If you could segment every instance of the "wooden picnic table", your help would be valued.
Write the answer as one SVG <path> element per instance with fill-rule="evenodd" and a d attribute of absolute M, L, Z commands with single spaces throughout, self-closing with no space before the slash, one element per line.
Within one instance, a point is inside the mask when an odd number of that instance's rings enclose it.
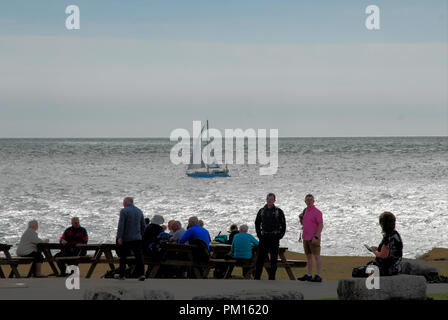
<path fill-rule="evenodd" d="M 6 278 L 4 273 L 1 267 L 2 264 L 11 266 L 11 270 L 16 277 L 20 277 L 20 275 L 18 271 L 16 266 L 13 264 L 11 264 L 12 257 L 9 251 L 12 246 L 10 245 L 4 244 L 0 244 L 0 251 L 4 253 L 5 257 L 0 265 L 0 278 Z"/>
<path fill-rule="evenodd" d="M 231 249 L 231 245 L 227 244 L 223 244 L 211 243 L 210 248 L 212 253 L 211 256 L 212 262 L 225 263 L 229 264 L 229 269 L 226 274 L 226 278 L 230 277 L 232 271 L 234 266 L 237 265 L 237 261 L 232 259 L 224 261 L 217 258 L 224 254 L 229 253 Z M 295 260 L 288 260 L 285 255 L 288 248 L 286 247 L 279 247 L 279 260 L 278 266 L 284 268 L 287 273 L 290 280 L 296 280 L 296 279 L 292 271 L 292 267 L 304 267 L 307 265 L 307 261 Z M 269 274 L 270 264 L 268 261 L 265 264 L 265 268 Z M 255 262 L 256 257 L 254 257 L 252 265 L 250 267 L 254 267 L 253 263 Z M 208 271 L 212 266 L 212 264 L 209 264 Z M 248 279 L 250 276 L 250 270 L 247 275 Z M 242 264 L 247 264 L 246 262 Z"/>
<path fill-rule="evenodd" d="M 112 251 L 115 251 L 117 246 L 116 244 L 109 244 L 106 243 L 102 244 L 98 244 L 94 255 L 89 269 L 87 273 L 86 278 L 90 278 L 93 273 L 94 270 L 98 263 L 102 263 L 106 262 L 109 266 L 111 270 L 115 270 L 115 263 L 118 262 L 118 258 L 114 258 Z M 93 246 L 91 245 L 85 245 L 86 247 L 89 246 Z M 104 255 L 104 258 L 101 257 Z"/>
<path fill-rule="evenodd" d="M 6 259 L 11 259 L 11 255 L 10 255 L 9 251 L 11 247 L 11 245 L 4 244 L 0 244 L 0 251 L 4 253 L 5 257 L 6 258 L 1 260 L 3 260 L 7 263 Z M 2 268 L 0 263 L 0 278 L 6 278 Z"/>
<path fill-rule="evenodd" d="M 194 260 L 194 251 L 197 247 L 193 245 L 180 244 L 174 243 L 168 243 L 165 248 L 165 252 L 166 260 L 159 261 L 155 261 L 150 258 L 145 258 L 145 263 L 152 266 L 151 273 L 147 276 L 150 278 L 156 277 L 158 270 L 163 266 L 187 267 L 191 269 L 192 272 L 195 276 L 195 278 L 199 279 L 203 277 L 203 273 L 201 272 L 201 268 L 206 267 L 206 265 Z"/>
<path fill-rule="evenodd" d="M 12 257 L 10 253 L 11 245 L 5 244 L 0 244 L 0 250 L 5 256 L 5 258 L 0 258 L 0 274 L 0 278 L 6 278 L 4 273 L 1 267 L 1 265 L 9 265 L 11 269 L 10 273 L 8 277 L 11 278 L 15 276 L 16 278 L 20 278 L 21 276 L 18 269 L 18 264 L 31 264 L 29 271 L 27 276 L 29 277 L 33 274 L 35 265 L 34 258 L 26 257 Z"/>
<path fill-rule="evenodd" d="M 165 255 L 166 259 L 156 260 L 149 257 L 144 257 L 144 263 L 151 269 L 147 274 L 148 278 L 155 278 L 159 269 L 164 266 L 189 267 L 196 278 L 207 278 L 210 269 L 221 263 L 226 263 L 231 267 L 230 274 L 234 266 L 240 266 L 236 260 L 232 260 L 216 259 L 224 254 L 230 252 L 231 245 L 210 243 L 211 257 L 210 262 L 198 262 L 194 260 L 193 253 L 195 246 L 172 243 L 167 243 L 165 250 Z M 116 244 L 111 243 L 95 244 L 84 244 L 76 246 L 83 249 L 83 254 L 78 256 L 62 257 L 54 257 L 51 250 L 62 250 L 67 247 L 59 243 L 41 243 L 37 245 L 39 251 L 43 253 L 45 257 L 45 261 L 49 264 L 55 275 L 61 274 L 54 262 L 61 261 L 76 264 L 82 263 L 91 264 L 85 278 L 90 278 L 99 262 L 108 264 L 111 270 L 116 270 L 116 266 L 119 262 L 118 251 L 120 247 Z M 287 260 L 285 254 L 287 247 L 279 247 L 279 267 L 284 267 L 291 280 L 295 280 L 291 267 L 302 267 L 306 266 L 306 261 Z M 16 276 L 21 277 L 13 263 L 12 266 L 12 271 Z M 136 257 L 128 256 L 127 261 L 134 261 Z M 84 255 L 89 251 L 94 251 L 93 255 Z M 266 261 L 265 267 L 268 271 L 270 266 Z M 0 276 L 4 273 L 1 270 Z M 250 265 L 253 267 L 254 263 Z"/>
<path fill-rule="evenodd" d="M 41 243 L 37 244 L 37 249 L 45 255 L 45 260 L 49 265 L 55 275 L 59 275 L 61 273 L 55 265 L 55 261 L 63 261 L 69 264 L 71 263 L 75 264 L 82 263 L 92 263 L 101 257 L 101 252 L 102 244 L 80 244 L 75 246 L 82 249 L 80 255 L 74 256 L 70 256 L 54 257 L 51 250 L 64 250 L 68 246 L 58 243 Z M 85 255 L 89 251 L 94 251 L 94 254 L 91 256 Z"/>
<path fill-rule="evenodd" d="M 211 258 L 216 258 L 224 254 L 225 254 L 229 253 L 231 249 L 231 245 L 230 244 L 216 243 L 212 243 L 214 242 L 210 243 Z"/>
<path fill-rule="evenodd" d="M 169 258 L 160 260 L 155 260 L 149 257 L 144 257 L 144 264 L 151 267 L 150 272 L 146 274 L 148 278 L 155 278 L 160 267 L 164 266 L 190 267 L 197 278 L 202 278 L 202 275 L 200 271 L 201 264 L 194 261 L 193 255 L 193 251 L 196 247 L 192 245 L 188 245 L 173 243 L 167 243 L 165 249 L 165 255 Z M 93 272 L 97 263 L 104 262 L 109 263 L 111 270 L 115 270 L 114 262 L 115 263 L 119 262 L 119 258 L 112 255 L 114 250 L 118 256 L 119 245 L 114 244 L 101 244 L 101 251 L 98 255 L 104 254 L 106 260 L 97 259 L 92 264 L 86 277 L 89 278 Z M 131 256 L 127 257 L 127 261 L 134 261 L 136 257 Z M 176 254 L 179 258 L 172 258 L 172 254 Z"/>
<path fill-rule="evenodd" d="M 76 264 L 81 263 L 86 263 L 90 265 L 85 278 L 90 278 L 99 262 L 108 264 L 111 270 L 116 270 L 115 264 L 119 263 L 118 251 L 120 247 L 116 244 L 111 243 L 95 244 L 84 244 L 76 245 L 86 251 L 94 251 L 93 255 L 86 256 L 54 257 L 51 250 L 62 250 L 65 246 L 58 243 L 42 243 L 38 245 L 38 250 L 43 253 L 46 259 L 55 274 L 59 275 L 60 273 L 55 265 L 55 261 L 63 261 Z M 148 275 L 149 278 L 154 278 L 161 266 L 166 265 L 191 267 L 193 272 L 197 278 L 201 278 L 200 267 L 202 267 L 193 260 L 193 252 L 194 246 L 175 244 L 167 244 L 166 253 L 169 257 L 169 253 L 179 253 L 184 254 L 185 259 L 171 259 L 160 261 L 156 261 L 149 258 L 145 257 L 144 261 L 145 265 L 152 266 L 151 271 Z M 136 257 L 131 256 L 127 257 L 127 261 L 134 261 Z"/>

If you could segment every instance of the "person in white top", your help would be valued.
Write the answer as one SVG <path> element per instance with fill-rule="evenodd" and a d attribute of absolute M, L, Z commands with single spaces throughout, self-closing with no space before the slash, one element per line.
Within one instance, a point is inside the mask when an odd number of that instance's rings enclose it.
<path fill-rule="evenodd" d="M 35 219 L 28 222 L 28 227 L 21 237 L 20 242 L 16 251 L 17 255 L 23 257 L 29 257 L 34 258 L 35 264 L 34 276 L 39 278 L 46 277 L 45 275 L 42 275 L 41 270 L 42 263 L 44 259 L 41 253 L 37 249 L 37 244 L 39 243 L 48 242 L 48 239 L 40 239 L 37 233 L 38 227 L 38 223 Z"/>

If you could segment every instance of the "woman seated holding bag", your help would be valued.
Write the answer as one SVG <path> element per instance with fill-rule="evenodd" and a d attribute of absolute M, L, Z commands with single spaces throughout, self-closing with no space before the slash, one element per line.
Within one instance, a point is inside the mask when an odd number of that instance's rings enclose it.
<path fill-rule="evenodd" d="M 400 234 L 395 230 L 396 218 L 391 212 L 385 212 L 380 215 L 379 220 L 382 230 L 383 238 L 378 247 L 372 247 L 370 248 L 372 252 L 376 257 L 375 261 L 369 262 L 367 266 L 356 268 L 353 270 L 352 277 L 365 277 L 369 276 L 365 272 L 368 265 L 375 265 L 379 268 L 380 276 L 390 276 L 399 274 L 401 271 L 401 264 L 403 249 L 403 244 Z"/>

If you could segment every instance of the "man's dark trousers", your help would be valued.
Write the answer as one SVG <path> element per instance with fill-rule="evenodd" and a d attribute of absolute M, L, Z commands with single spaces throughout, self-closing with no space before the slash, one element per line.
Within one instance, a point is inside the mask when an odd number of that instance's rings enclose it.
<path fill-rule="evenodd" d="M 125 276 L 126 263 L 126 259 L 130 254 L 132 250 L 136 260 L 135 269 L 134 271 L 136 276 L 139 277 L 144 274 L 144 261 L 142 249 L 142 240 L 136 240 L 134 241 L 127 241 L 122 243 L 120 250 L 120 263 L 119 272 L 121 278 Z"/>
<path fill-rule="evenodd" d="M 59 253 L 55 254 L 54 258 L 61 257 L 81 256 L 85 256 L 86 255 L 86 251 L 79 248 L 80 247 L 66 245 L 63 248 Z M 60 275 L 65 276 L 66 274 L 66 264 L 73 265 L 77 265 L 77 263 L 76 262 L 68 261 L 59 261 L 61 260 L 57 261 L 57 264 L 60 270 Z"/>
<path fill-rule="evenodd" d="M 279 249 L 279 238 L 271 238 L 265 237 L 261 238 L 259 243 L 257 257 L 255 272 L 255 277 L 254 275 L 255 280 L 260 280 L 263 269 L 267 256 L 269 251 L 271 266 L 269 272 L 269 280 L 275 280 L 275 276 L 277 268 L 277 260 Z"/>

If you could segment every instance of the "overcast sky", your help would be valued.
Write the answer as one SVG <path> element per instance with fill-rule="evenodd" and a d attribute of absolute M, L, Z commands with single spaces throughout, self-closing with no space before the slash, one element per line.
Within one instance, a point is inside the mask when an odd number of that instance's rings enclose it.
<path fill-rule="evenodd" d="M 277 128 L 281 136 L 345 136 L 448 135 L 448 9 L 446 0 L 420 1 L 359 1 L 211 0 L 129 1 L 17 1 L 7 0 L 0 3 L 0 137 L 168 137 L 174 128 L 192 129 L 192 121 L 209 119 L 215 128 Z M 378 5 L 381 11 L 381 30 L 370 31 L 365 28 L 365 8 L 372 3 Z M 65 7 L 71 4 L 79 5 L 81 13 L 81 29 L 68 31 L 65 27 Z"/>

